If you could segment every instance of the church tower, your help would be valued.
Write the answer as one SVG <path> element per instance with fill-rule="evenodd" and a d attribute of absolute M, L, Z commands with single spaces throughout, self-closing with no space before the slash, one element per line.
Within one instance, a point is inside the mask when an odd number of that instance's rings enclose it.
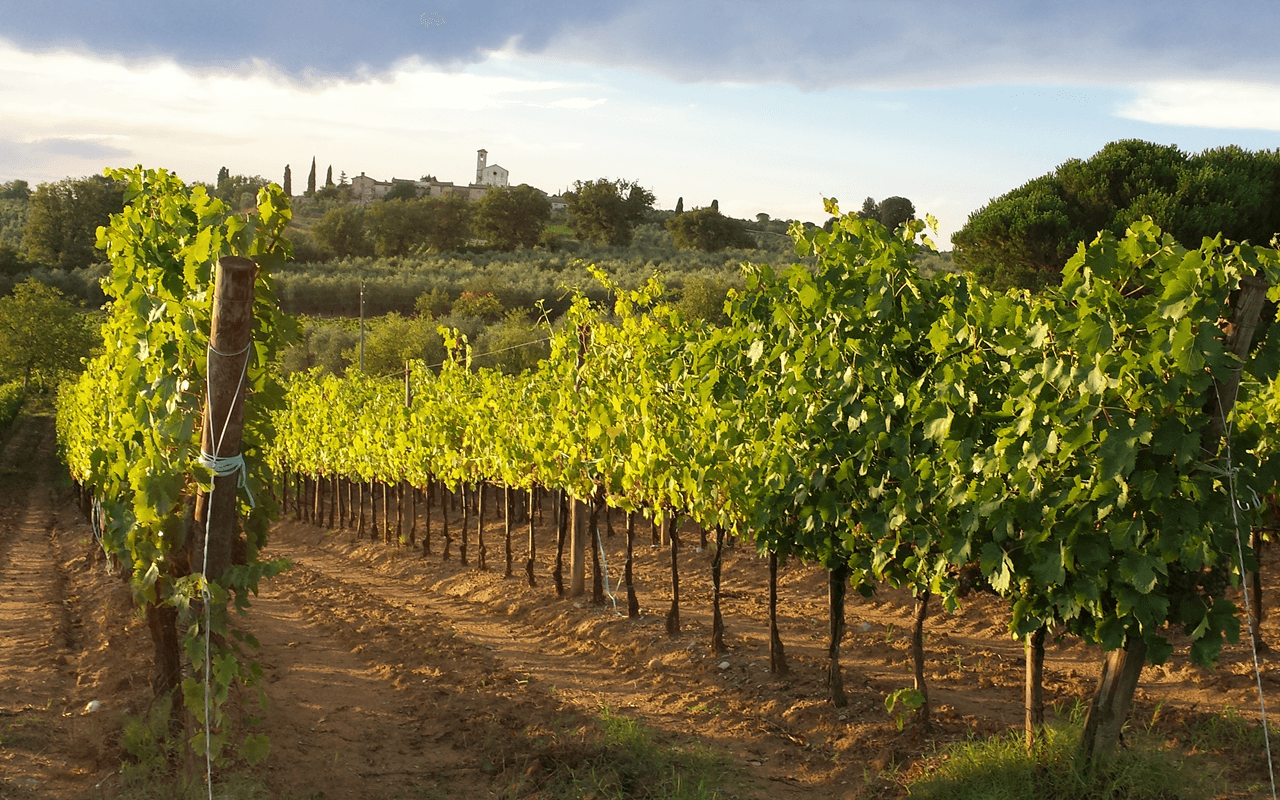
<path fill-rule="evenodd" d="M 487 152 L 484 148 L 477 151 L 477 165 L 475 183 L 478 184 L 482 183 L 483 173 L 486 166 L 487 158 Z"/>

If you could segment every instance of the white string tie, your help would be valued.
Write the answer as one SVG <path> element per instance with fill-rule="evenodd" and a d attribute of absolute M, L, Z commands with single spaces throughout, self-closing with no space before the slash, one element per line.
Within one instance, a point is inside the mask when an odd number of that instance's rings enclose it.
<path fill-rule="evenodd" d="M 218 457 L 201 450 L 199 458 L 199 463 L 212 472 L 215 477 L 227 477 L 239 473 L 239 478 L 237 484 L 238 488 L 244 489 L 248 497 L 250 508 L 256 508 L 256 503 L 247 483 L 247 467 L 242 454 L 226 457 Z"/>

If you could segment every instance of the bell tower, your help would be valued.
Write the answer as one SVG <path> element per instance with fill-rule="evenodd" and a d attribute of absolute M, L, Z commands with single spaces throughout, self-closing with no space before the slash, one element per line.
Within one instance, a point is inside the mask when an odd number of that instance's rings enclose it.
<path fill-rule="evenodd" d="M 477 165 L 475 183 L 478 184 L 482 183 L 483 172 L 486 166 L 487 158 L 487 150 L 483 149 L 479 149 L 477 152 Z"/>

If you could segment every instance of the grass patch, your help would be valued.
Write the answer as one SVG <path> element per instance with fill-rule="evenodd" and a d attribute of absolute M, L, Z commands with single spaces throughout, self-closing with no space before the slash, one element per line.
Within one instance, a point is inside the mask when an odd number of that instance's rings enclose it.
<path fill-rule="evenodd" d="M 561 734 L 557 734 L 525 774 L 507 786 L 503 794 L 505 798 L 532 797 L 566 800 L 590 797 L 597 800 L 711 800 L 722 797 L 719 785 L 728 772 L 728 760 L 722 755 L 702 745 L 682 746 L 663 742 L 657 732 L 640 722 L 603 708 L 598 716 L 597 731 L 577 747 L 566 747 Z"/>
<path fill-rule="evenodd" d="M 1011 732 L 983 740 L 974 739 L 949 746 L 936 755 L 925 759 L 924 774 L 906 784 L 909 797 L 957 800 L 1203 800 L 1214 796 L 1213 769 L 1209 761 L 1171 746 L 1162 736 L 1139 730 L 1126 731 L 1127 746 L 1120 749 L 1112 764 L 1088 776 L 1076 763 L 1075 756 L 1083 723 L 1077 719 L 1063 725 L 1046 728 L 1033 756 L 1028 754 L 1021 732 Z"/>

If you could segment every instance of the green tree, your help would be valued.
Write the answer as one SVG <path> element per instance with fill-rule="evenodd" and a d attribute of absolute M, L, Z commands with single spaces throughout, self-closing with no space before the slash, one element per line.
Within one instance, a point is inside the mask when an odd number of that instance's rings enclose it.
<path fill-rule="evenodd" d="M 425 198 L 417 202 L 427 205 L 429 209 L 430 223 L 427 244 L 438 251 L 445 252 L 458 250 L 466 245 L 471 236 L 472 212 L 471 205 L 459 194 L 450 194 L 440 198 Z"/>
<path fill-rule="evenodd" d="M 674 212 L 677 216 L 683 213 L 683 196 L 679 197 L 675 206 Z"/>
<path fill-rule="evenodd" d="M 27 201 L 31 194 L 28 182 L 20 179 L 15 180 L 0 184 L 0 200 L 14 200 Z"/>
<path fill-rule="evenodd" d="M 492 292 L 482 292 L 464 291 L 453 305 L 451 313 L 455 315 L 478 317 L 488 322 L 496 321 L 503 316 L 504 310 L 501 302 Z"/>
<path fill-rule="evenodd" d="M 332 170 L 332 166 L 330 165 L 328 166 L 325 182 L 325 188 L 331 188 L 335 186 L 333 179 Z"/>
<path fill-rule="evenodd" d="M 28 279 L 14 287 L 13 295 L 0 299 L 0 379 L 4 382 L 22 379 L 25 392 L 33 386 L 45 388 L 53 386 L 64 376 L 83 369 L 82 359 L 90 355 L 98 335 L 90 318 L 84 314 L 58 290 L 32 279 Z"/>
<path fill-rule="evenodd" d="M 1103 230 L 1121 239 L 1129 225 L 1147 216 L 1188 248 L 1197 248 L 1202 239 L 1222 233 L 1232 240 L 1266 244 L 1280 229 L 1280 153 L 1273 151 L 1249 152 L 1237 147 L 1217 148 L 1189 156 L 1176 147 L 1132 139 L 1109 143 L 1087 160 L 1069 159 L 1053 171 L 1003 195 L 971 214 L 965 226 L 953 236 L 956 263 L 972 272 L 979 281 L 997 288 L 1016 286 L 1035 289 L 1056 282 L 1064 264 L 1075 253 L 1078 242 L 1091 240 Z"/>
<path fill-rule="evenodd" d="M 418 198 L 418 194 L 417 189 L 413 182 L 401 180 L 395 182 L 382 199 L 387 201 L 396 200 L 414 200 Z"/>
<path fill-rule="evenodd" d="M 314 195 L 316 191 L 316 185 L 317 181 L 316 176 L 316 163 L 314 155 L 308 179 L 307 187 L 305 195 L 309 197 Z"/>
<path fill-rule="evenodd" d="M 319 244 L 340 257 L 372 255 L 373 247 L 364 231 L 364 209 L 356 205 L 342 204 L 329 209 L 311 228 L 311 234 Z"/>
<path fill-rule="evenodd" d="M 436 287 L 421 294 L 415 301 L 415 312 L 418 316 L 430 319 L 435 319 L 448 314 L 453 305 L 448 292 L 440 287 Z"/>
<path fill-rule="evenodd" d="M 477 236 L 486 240 L 490 246 L 502 251 L 512 251 L 520 247 L 530 248 L 537 245 L 551 215 L 551 203 L 542 192 L 526 184 L 515 187 L 492 187 L 475 204 L 473 214 L 473 230 Z"/>
<path fill-rule="evenodd" d="M 286 164 L 283 177 L 283 190 L 285 195 L 290 197 L 292 196 L 291 183 L 291 169 L 289 164 Z"/>
<path fill-rule="evenodd" d="M 444 360 L 445 350 L 443 339 L 436 329 L 440 326 L 434 321 L 420 318 L 405 318 L 394 312 L 370 323 L 365 342 L 365 373 L 373 375 L 395 374 L 403 369 L 406 360 L 421 359 L 430 364 L 437 364 Z M 358 343 L 342 353 L 349 364 L 358 364 Z"/>
<path fill-rule="evenodd" d="M 425 198 L 418 200 L 383 200 L 370 204 L 365 214 L 365 228 L 372 242 L 375 254 L 382 257 L 407 255 L 416 248 L 425 246 L 440 251 L 451 251 L 459 249 L 467 243 L 470 230 L 470 210 L 467 202 L 457 195 L 450 195 L 443 198 Z"/>
<path fill-rule="evenodd" d="M 740 220 L 726 217 L 714 208 L 708 207 L 671 217 L 664 223 L 671 234 L 676 247 L 684 249 L 697 249 L 710 252 L 731 248 L 755 248 L 755 240 Z"/>
<path fill-rule="evenodd" d="M 238 209 L 242 209 L 252 206 L 255 201 L 258 190 L 268 185 L 269 181 L 261 176 L 251 176 L 239 174 L 229 174 L 224 166 L 220 171 L 218 183 L 211 194 Z"/>
<path fill-rule="evenodd" d="M 878 221 L 880 218 L 880 207 L 873 197 L 867 197 L 864 201 L 861 210 L 857 212 L 857 216 L 861 219 L 873 219 Z"/>
<path fill-rule="evenodd" d="M 359 336 L 358 331 L 332 321 L 324 320 L 312 320 L 305 325 L 301 341 L 285 349 L 281 356 L 281 369 L 284 374 L 307 371 L 319 366 L 325 372 L 341 376 L 350 364 L 343 354 L 358 347 Z"/>
<path fill-rule="evenodd" d="M 79 179 L 66 179 L 53 183 L 41 184 L 28 202 L 28 208 L 22 243 L 30 261 L 64 269 L 82 268 L 103 259 L 95 246 L 97 228 L 107 223 L 111 215 L 123 209 L 123 189 L 121 185 L 100 175 Z"/>
<path fill-rule="evenodd" d="M 654 195 L 635 181 L 601 179 L 591 181 L 576 181 L 573 190 L 565 193 L 569 214 L 569 224 L 579 240 L 588 240 L 604 245 L 625 246 L 630 244 L 635 226 L 653 206 Z"/>
<path fill-rule="evenodd" d="M 727 281 L 719 277 L 709 277 L 695 276 L 686 280 L 680 292 L 676 305 L 686 320 L 709 323 L 715 325 L 725 325 L 728 321 L 728 316 L 725 311 L 725 303 L 730 287 Z"/>
<path fill-rule="evenodd" d="M 892 232 L 903 223 L 915 217 L 915 207 L 909 199 L 897 196 L 893 196 L 884 199 L 880 204 L 879 222 Z"/>
<path fill-rule="evenodd" d="M 532 319 L 527 309 L 519 308 L 508 312 L 500 322 L 489 327 L 479 336 L 476 346 L 475 366 L 495 368 L 510 376 L 535 369 L 539 362 L 550 356 L 549 331 L 546 324 Z"/>

